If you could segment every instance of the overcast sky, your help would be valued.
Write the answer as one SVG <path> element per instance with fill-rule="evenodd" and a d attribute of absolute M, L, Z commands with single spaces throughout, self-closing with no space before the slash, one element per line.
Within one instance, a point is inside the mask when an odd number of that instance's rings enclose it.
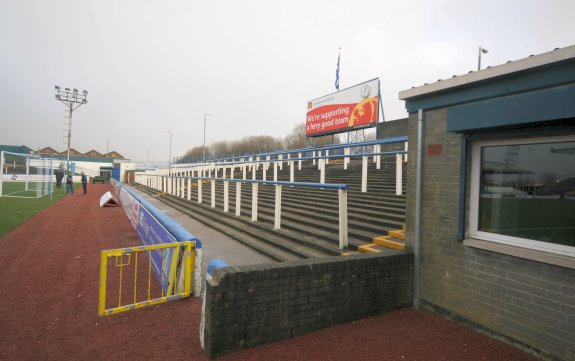
<path fill-rule="evenodd" d="M 173 129 L 172 155 L 183 155 L 189 148 L 202 145 L 204 113 L 214 113 L 207 121 L 206 142 L 237 139 L 252 135 L 284 136 L 305 119 L 307 101 L 333 92 L 338 51 L 341 46 L 340 89 L 379 77 L 386 121 L 408 116 L 397 92 L 477 69 L 478 46 L 488 49 L 482 60 L 484 66 L 495 65 L 575 44 L 575 0 L 410 0 L 317 1 L 211 0 L 1 0 L 0 7 L 0 144 L 28 146 L 35 149 L 50 146 L 58 150 L 66 150 L 64 127 L 65 106 L 55 99 L 54 85 L 89 91 L 87 104 L 75 111 L 73 118 L 72 147 L 83 153 L 94 148 L 104 154 L 109 137 L 109 148 L 135 161 L 168 161 L 170 141 L 166 128 Z"/>

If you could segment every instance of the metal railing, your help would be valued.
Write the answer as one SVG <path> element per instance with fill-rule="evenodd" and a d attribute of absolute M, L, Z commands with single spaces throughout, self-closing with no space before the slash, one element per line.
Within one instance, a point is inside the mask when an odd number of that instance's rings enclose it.
<path fill-rule="evenodd" d="M 136 182 L 150 188 L 191 201 L 191 189 L 194 181 L 196 181 L 197 191 L 197 204 L 203 203 L 203 184 L 205 180 L 211 184 L 210 201 L 211 209 L 216 207 L 216 181 L 223 181 L 223 212 L 229 212 L 229 182 L 236 183 L 235 215 L 240 216 L 242 198 L 241 195 L 243 182 L 252 185 L 251 219 L 252 223 L 258 221 L 258 205 L 259 185 L 273 185 L 275 189 L 274 212 L 274 229 L 281 229 L 282 192 L 283 186 L 294 187 L 304 187 L 338 191 L 338 213 L 339 235 L 339 249 L 348 248 L 348 225 L 347 196 L 348 186 L 344 184 L 333 184 L 298 182 L 275 181 L 226 178 L 182 176 L 136 174 Z"/>

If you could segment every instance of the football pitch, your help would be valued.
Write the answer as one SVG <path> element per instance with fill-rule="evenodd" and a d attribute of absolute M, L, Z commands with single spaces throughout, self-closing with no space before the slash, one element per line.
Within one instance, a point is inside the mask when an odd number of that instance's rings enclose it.
<path fill-rule="evenodd" d="M 0 237 L 2 237 L 17 226 L 23 223 L 28 219 L 49 206 L 55 203 L 63 197 L 65 196 L 65 188 L 57 189 L 54 184 L 54 192 L 51 197 L 47 195 L 40 198 L 22 198 L 0 197 Z"/>

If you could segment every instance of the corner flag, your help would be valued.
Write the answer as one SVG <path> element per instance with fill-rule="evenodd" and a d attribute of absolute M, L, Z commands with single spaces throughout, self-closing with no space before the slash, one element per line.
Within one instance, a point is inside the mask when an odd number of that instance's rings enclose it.
<path fill-rule="evenodd" d="M 336 74 L 335 87 L 338 92 L 339 90 L 339 72 L 340 58 L 340 54 L 338 54 L 338 58 L 336 70 Z"/>

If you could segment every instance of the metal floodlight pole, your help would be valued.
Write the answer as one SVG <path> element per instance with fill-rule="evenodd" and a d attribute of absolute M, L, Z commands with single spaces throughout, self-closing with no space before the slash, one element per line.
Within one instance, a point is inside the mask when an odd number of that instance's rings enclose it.
<path fill-rule="evenodd" d="M 215 114 L 208 113 L 204 113 L 204 123 L 203 142 L 203 161 L 205 164 L 206 160 L 206 153 L 205 149 L 206 143 L 206 120 L 208 115 L 212 116 Z"/>
<path fill-rule="evenodd" d="M 171 176 L 172 160 L 172 130 L 170 129 L 166 129 L 166 133 L 167 131 L 170 135 L 170 139 L 169 154 L 169 173 Z"/>
<path fill-rule="evenodd" d="M 108 158 L 109 150 L 109 143 L 111 139 L 111 137 L 107 137 L 106 155 L 106 158 Z"/>
<path fill-rule="evenodd" d="M 488 53 L 488 50 L 480 46 L 479 48 L 478 61 L 478 71 L 481 70 L 481 60 L 482 54 L 484 54 Z"/>
<path fill-rule="evenodd" d="M 80 95 L 78 89 L 74 88 L 72 91 L 70 88 L 66 88 L 62 91 L 59 86 L 56 85 L 55 88 L 56 93 L 55 98 L 60 101 L 66 106 L 68 110 L 69 124 L 67 140 L 67 161 L 66 172 L 70 171 L 70 153 L 72 130 L 72 117 L 73 111 L 82 105 L 87 103 L 87 97 L 88 91 L 84 89 Z"/>

